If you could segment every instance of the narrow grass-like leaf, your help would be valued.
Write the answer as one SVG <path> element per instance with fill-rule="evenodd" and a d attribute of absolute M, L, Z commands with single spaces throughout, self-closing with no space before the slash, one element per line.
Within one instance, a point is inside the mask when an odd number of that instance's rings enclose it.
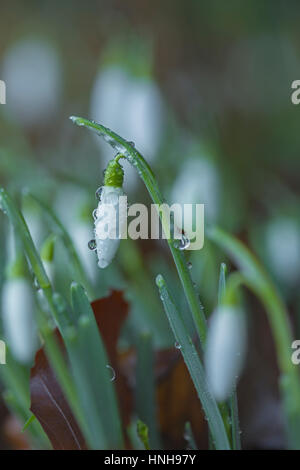
<path fill-rule="evenodd" d="M 184 437 L 187 442 L 189 451 L 190 450 L 197 450 L 197 445 L 193 433 L 190 422 L 187 422 L 185 425 L 185 430 Z"/>
<path fill-rule="evenodd" d="M 6 348 L 7 362 L 5 366 L 0 368 L 0 373 L 1 381 L 5 388 L 4 398 L 7 405 L 19 418 L 23 422 L 28 420 L 30 402 L 29 389 L 28 385 L 30 372 L 28 367 L 20 364 L 14 359 L 10 352 L 8 347 Z M 35 442 L 41 447 L 49 448 L 50 446 L 48 439 L 43 430 L 37 421 L 29 430 L 30 433 Z"/>
<path fill-rule="evenodd" d="M 103 342 L 101 338 L 93 312 L 88 299 L 84 290 L 78 283 L 72 283 L 71 290 L 72 306 L 77 319 L 77 325 L 70 328 L 66 335 L 66 345 L 69 355 L 80 401 L 85 412 L 85 414 L 92 436 L 94 449 L 122 449 L 124 445 L 116 395 L 113 383 L 108 359 Z"/>
<path fill-rule="evenodd" d="M 24 425 L 22 429 L 22 433 L 23 432 L 36 420 L 36 417 L 32 414 L 28 419 Z"/>
<path fill-rule="evenodd" d="M 222 297 L 224 294 L 226 286 L 226 272 L 227 268 L 225 263 L 221 263 L 219 276 L 218 291 L 218 304 L 220 305 Z"/>
<path fill-rule="evenodd" d="M 36 277 L 38 283 L 41 288 L 48 303 L 50 311 L 59 327 L 60 325 L 60 317 L 53 302 L 52 288 L 39 255 L 35 247 L 26 223 L 21 213 L 15 205 L 6 191 L 2 187 L 0 190 L 0 208 L 9 218 L 22 243 L 24 251 L 31 266 L 33 272 Z M 59 347 L 53 335 L 52 327 L 49 324 L 47 316 L 38 308 L 37 322 L 42 336 L 45 342 L 45 347 L 47 355 L 73 411 L 80 424 L 84 427 L 84 416 L 78 402 L 76 391 L 72 380 Z"/>
<path fill-rule="evenodd" d="M 136 399 L 137 415 L 147 426 L 149 430 L 149 440 L 151 449 L 159 449 L 161 448 L 156 418 L 157 418 L 155 403 L 154 363 L 154 357 L 152 341 L 152 335 L 145 333 L 139 336 L 137 347 L 137 386 Z"/>
<path fill-rule="evenodd" d="M 264 269 L 256 258 L 244 244 L 232 236 L 217 227 L 213 227 L 208 232 L 208 237 L 225 250 L 239 268 L 243 275 L 245 285 L 260 299 L 266 310 L 273 335 L 277 352 L 278 363 L 281 374 L 280 384 L 287 417 L 289 441 L 291 447 L 300 449 L 300 381 L 297 366 L 292 363 L 290 355 L 292 340 L 292 334 L 287 311 L 283 302 L 275 287 Z"/>
<path fill-rule="evenodd" d="M 197 351 L 190 336 L 187 331 L 180 313 L 177 309 L 169 292 L 163 277 L 158 275 L 156 281 L 164 307 L 176 340 L 180 346 L 180 350 L 182 354 L 196 389 L 203 408 L 207 418 L 209 427 L 214 443 L 216 449 L 230 450 L 228 438 L 218 406 L 209 389 L 204 370 Z"/>

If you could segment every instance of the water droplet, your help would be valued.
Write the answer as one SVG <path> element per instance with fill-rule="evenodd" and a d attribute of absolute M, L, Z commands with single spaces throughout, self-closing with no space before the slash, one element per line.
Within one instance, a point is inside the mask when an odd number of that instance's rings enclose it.
<path fill-rule="evenodd" d="M 128 141 L 128 144 L 132 146 L 133 147 L 135 147 L 135 142 L 133 141 Z"/>
<path fill-rule="evenodd" d="M 93 210 L 92 215 L 94 220 L 97 220 L 97 208 Z"/>
<path fill-rule="evenodd" d="M 93 239 L 89 241 L 88 244 L 88 248 L 93 251 L 95 250 L 97 246 L 96 241 L 97 240 Z"/>
<path fill-rule="evenodd" d="M 192 265 L 193 266 L 191 261 L 190 260 L 187 264 L 188 269 L 192 269 Z"/>
<path fill-rule="evenodd" d="M 38 277 L 34 277 L 33 283 L 34 289 L 38 290 L 37 291 L 41 289 L 41 287 L 37 278 Z"/>
<path fill-rule="evenodd" d="M 174 345 L 176 349 L 181 349 L 182 347 L 180 343 L 176 341 Z"/>
<path fill-rule="evenodd" d="M 99 201 L 101 200 L 101 196 L 103 189 L 103 187 L 99 187 L 96 191 L 95 195 L 97 200 Z"/>
<path fill-rule="evenodd" d="M 107 364 L 106 367 L 107 368 L 110 370 L 112 375 L 110 380 L 113 381 L 116 379 L 116 375 L 115 371 L 111 366 Z"/>
<path fill-rule="evenodd" d="M 190 244 L 190 240 L 183 234 L 178 247 L 180 251 L 181 250 L 184 250 L 188 248 Z"/>

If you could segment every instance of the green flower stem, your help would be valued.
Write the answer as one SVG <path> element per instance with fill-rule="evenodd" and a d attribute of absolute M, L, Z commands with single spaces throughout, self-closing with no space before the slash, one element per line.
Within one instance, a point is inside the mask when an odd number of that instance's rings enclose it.
<path fill-rule="evenodd" d="M 114 132 L 102 125 L 84 118 L 72 116 L 70 119 L 79 126 L 86 127 L 95 132 L 113 147 L 116 151 L 127 159 L 137 171 L 144 183 L 154 203 L 160 206 L 165 202 L 158 187 L 156 179 L 150 167 L 143 157 L 136 149 L 133 143 L 127 141 Z M 185 294 L 189 305 L 198 334 L 203 346 L 206 338 L 206 321 L 198 294 L 195 290 L 185 258 L 183 253 L 175 246 L 176 240 L 170 237 L 167 241 L 175 263 Z M 169 232 L 169 225 L 167 220 L 162 212 L 160 212 L 160 217 L 163 229 L 166 234 Z"/>
<path fill-rule="evenodd" d="M 32 269 L 48 303 L 50 311 L 58 324 L 59 326 L 59 315 L 53 302 L 52 288 L 38 253 L 34 245 L 26 223 L 20 211 L 18 210 L 8 194 L 2 187 L 0 190 L 0 207 L 9 218 L 20 238 L 23 245 L 24 250 L 31 265 Z M 77 393 L 60 349 L 54 336 L 52 329 L 49 325 L 48 319 L 43 312 L 39 311 L 38 318 L 39 329 L 45 342 L 45 347 L 47 356 L 53 369 L 56 374 L 68 401 L 76 417 L 84 430 L 84 426 L 85 420 L 78 401 Z"/>
<path fill-rule="evenodd" d="M 277 353 L 278 363 L 281 374 L 280 384 L 288 423 L 288 431 L 291 447 L 300 449 L 300 382 L 297 367 L 291 362 L 291 354 L 292 334 L 287 311 L 285 306 L 268 275 L 255 257 L 241 242 L 220 229 L 215 227 L 208 230 L 208 237 L 225 250 L 239 268 L 242 274 L 237 274 L 228 281 L 225 296 L 225 302 L 234 300 L 235 292 L 238 286 L 243 284 L 248 288 L 259 298 L 266 310 L 274 339 Z"/>

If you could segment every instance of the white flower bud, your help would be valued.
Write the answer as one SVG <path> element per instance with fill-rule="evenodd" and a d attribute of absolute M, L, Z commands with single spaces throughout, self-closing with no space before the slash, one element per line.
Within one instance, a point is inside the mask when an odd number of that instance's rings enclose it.
<path fill-rule="evenodd" d="M 207 377 L 213 394 L 217 401 L 223 401 L 229 397 L 235 385 L 242 368 L 245 354 L 246 336 L 246 332 L 245 315 L 241 310 L 235 307 L 226 305 L 219 308 L 213 313 L 208 331 L 205 355 L 205 361 Z"/>
<path fill-rule="evenodd" d="M 119 245 L 121 236 L 125 225 L 127 213 L 127 204 L 122 204 L 120 198 L 122 195 L 126 200 L 122 187 L 104 186 L 102 187 L 101 198 L 94 214 L 95 218 L 95 239 L 98 258 L 98 264 L 100 268 L 104 268 L 108 266 L 114 257 Z"/>
<path fill-rule="evenodd" d="M 34 318 L 35 307 L 32 286 L 30 282 L 23 278 L 13 278 L 5 281 L 2 292 L 2 311 L 4 331 L 12 353 L 17 360 L 22 363 L 30 364 L 33 359 L 37 345 L 37 341 L 36 328 Z"/>

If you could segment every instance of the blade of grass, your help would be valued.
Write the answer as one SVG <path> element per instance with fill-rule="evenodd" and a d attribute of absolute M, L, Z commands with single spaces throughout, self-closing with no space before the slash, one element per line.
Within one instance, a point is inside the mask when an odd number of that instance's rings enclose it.
<path fill-rule="evenodd" d="M 136 375 L 137 379 L 137 386 L 136 401 L 137 415 L 142 422 L 146 424 L 149 430 L 149 440 L 151 449 L 161 449 L 161 447 L 156 418 L 157 416 L 155 404 L 154 364 L 154 359 L 152 337 L 148 332 L 140 335 L 137 345 L 137 371 Z"/>
<path fill-rule="evenodd" d="M 184 437 L 187 442 L 188 446 L 188 450 L 197 450 L 197 446 L 195 438 L 193 434 L 193 433 L 190 422 L 186 422 L 185 425 L 185 430 Z"/>
<path fill-rule="evenodd" d="M 244 244 L 218 227 L 213 227 L 208 232 L 209 238 L 226 251 L 231 258 L 239 268 L 243 276 L 238 282 L 242 283 L 254 293 L 260 300 L 264 306 L 268 316 L 274 339 L 277 353 L 278 363 L 281 374 L 280 385 L 288 425 L 287 430 L 291 447 L 300 449 L 300 382 L 297 367 L 292 363 L 290 355 L 291 351 L 292 337 L 291 329 L 288 317 L 288 313 L 282 300 L 271 280 L 259 262 Z"/>
<path fill-rule="evenodd" d="M 30 403 L 29 388 L 29 368 L 18 363 L 10 353 L 8 346 L 6 348 L 6 359 L 7 359 L 5 367 L 0 367 L 1 381 L 5 388 L 4 397 L 6 402 L 9 407 L 19 418 L 23 422 L 28 419 Z M 48 448 L 50 445 L 47 437 L 39 423 L 36 423 L 29 431 L 35 443 L 37 443 L 40 447 L 44 447 Z"/>
<path fill-rule="evenodd" d="M 165 310 L 168 319 L 176 340 L 180 345 L 180 349 L 194 384 L 201 403 L 208 421 L 208 424 L 214 443 L 216 449 L 230 450 L 230 446 L 225 428 L 218 406 L 211 393 L 206 378 L 205 373 L 198 354 L 193 342 L 187 331 L 180 313 L 177 309 L 170 294 L 163 277 L 158 274 L 156 281 Z"/>
<path fill-rule="evenodd" d="M 57 324 L 61 329 L 60 320 L 60 314 L 54 306 L 52 288 L 41 260 L 32 239 L 26 223 L 20 211 L 15 205 L 6 191 L 0 187 L 0 209 L 7 215 L 15 230 L 18 234 L 22 243 L 24 251 L 39 285 L 43 292 L 51 313 Z M 45 343 L 45 348 L 46 354 L 70 405 L 83 431 L 88 442 L 90 437 L 85 422 L 84 414 L 79 405 L 77 394 L 73 381 L 70 375 L 61 351 L 53 334 L 52 325 L 49 325 L 49 320 L 42 310 L 38 309 L 37 321 L 40 331 Z"/>
<path fill-rule="evenodd" d="M 111 379 L 111 374 L 108 367 L 109 363 L 104 345 L 98 329 L 94 314 L 84 289 L 78 284 L 74 282 L 71 287 L 71 293 L 72 305 L 74 313 L 77 318 L 77 325 L 67 329 L 65 339 L 68 352 L 78 393 L 93 439 L 93 449 L 121 449 L 124 447 L 122 431 L 116 395 L 114 385 Z"/>

